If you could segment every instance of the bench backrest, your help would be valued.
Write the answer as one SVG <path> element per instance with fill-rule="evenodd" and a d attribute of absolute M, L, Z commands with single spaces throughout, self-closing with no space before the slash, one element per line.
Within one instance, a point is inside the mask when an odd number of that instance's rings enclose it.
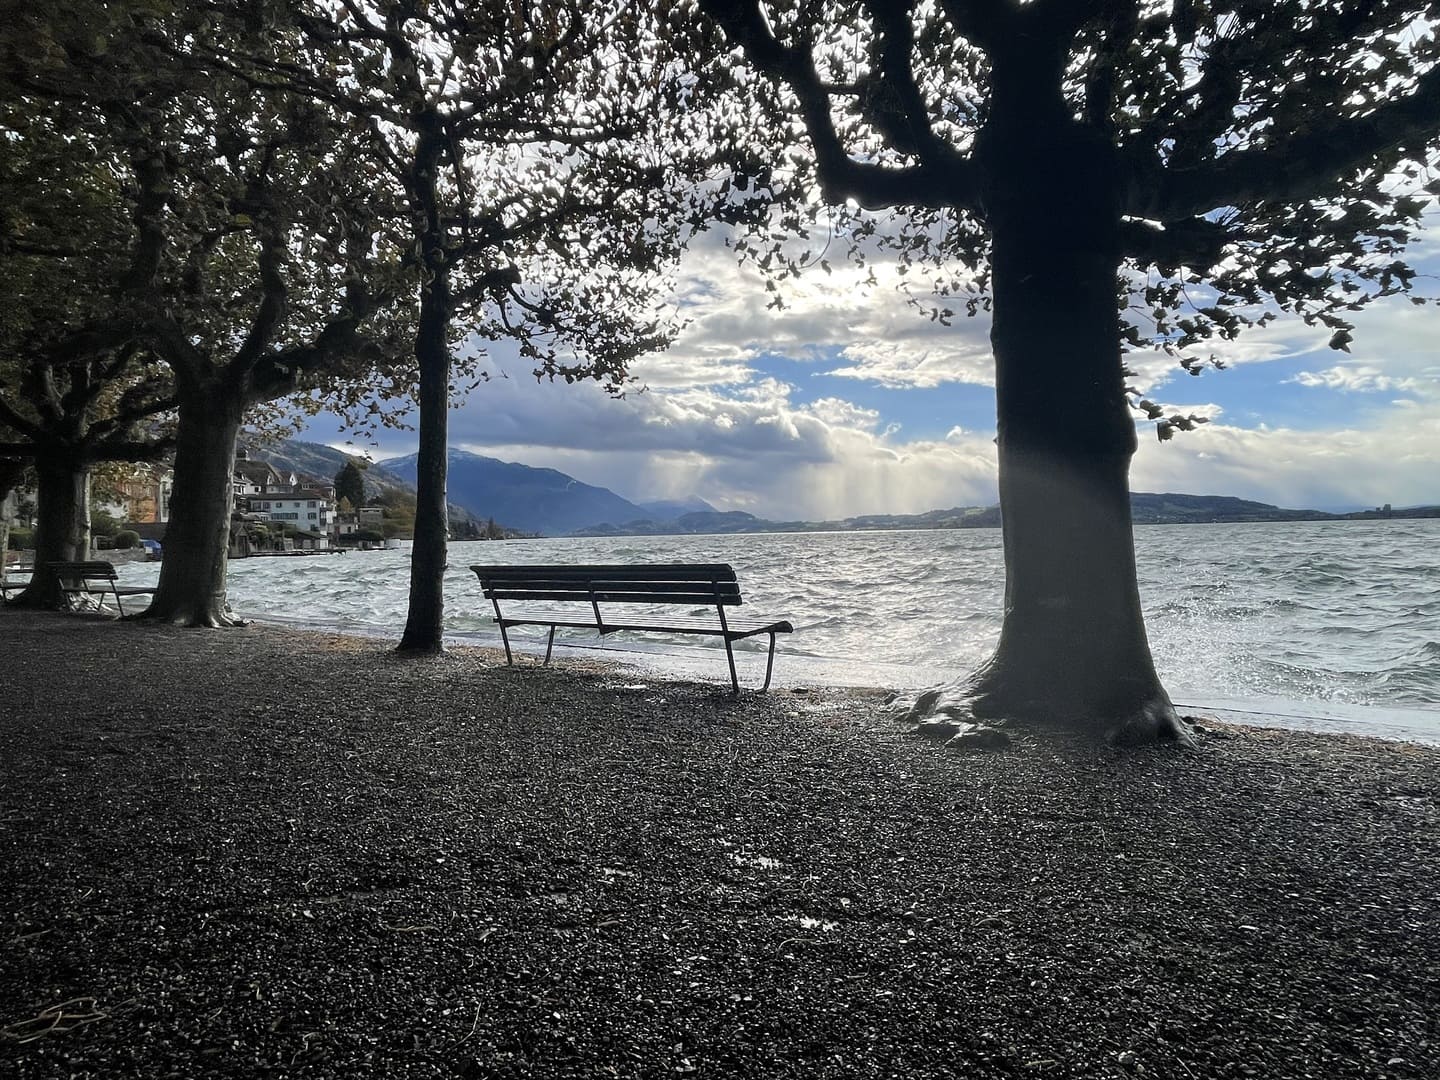
<path fill-rule="evenodd" d="M 113 565 L 106 561 L 63 562 L 52 561 L 44 564 L 50 572 L 62 578 L 81 579 L 103 579 L 114 581 L 117 575 Z"/>
<path fill-rule="evenodd" d="M 526 565 L 472 565 L 487 599 L 509 599 L 525 601 L 554 600 L 567 601 L 737 605 L 742 602 L 734 570 L 729 564 L 669 564 L 635 565 L 532 564 Z"/>

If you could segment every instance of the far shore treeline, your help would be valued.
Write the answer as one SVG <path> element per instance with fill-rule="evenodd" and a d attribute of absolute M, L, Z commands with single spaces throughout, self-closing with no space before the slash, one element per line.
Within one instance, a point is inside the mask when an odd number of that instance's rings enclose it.
<path fill-rule="evenodd" d="M 702 0 L 636 5 L 613 0 L 293 2 L 81 0 L 59 5 L 0 1 L 0 270 L 8 292 L 0 321 L 0 499 L 28 475 L 36 486 L 36 563 L 67 563 L 89 554 L 91 474 L 104 463 L 173 462 L 173 508 L 153 603 L 132 622 L 233 628 L 225 590 L 237 438 L 280 432 L 308 412 L 336 412 L 356 429 L 407 422 L 417 427 L 414 541 L 402 654 L 440 652 L 447 534 L 448 407 L 486 386 L 489 343 L 507 341 L 543 380 L 634 390 L 633 362 L 670 342 L 685 319 L 671 280 L 680 255 L 701 230 L 721 229 L 736 257 L 759 270 L 772 307 L 784 306 L 787 281 L 840 260 L 895 263 L 910 284 L 898 303 L 942 326 L 977 312 L 990 316 L 1006 590 L 1000 642 L 981 668 L 895 701 L 893 711 L 937 739 L 1056 722 L 1114 742 L 1191 741 L 1153 666 L 1137 592 L 1129 479 L 1139 425 L 1165 439 L 1206 421 L 1145 398 L 1127 383 L 1126 350 L 1159 350 L 1192 374 L 1214 365 L 1210 345 L 1286 317 L 1326 328 L 1332 349 L 1348 349 L 1355 311 L 1416 284 L 1404 254 L 1440 193 L 1440 72 L 1432 4 L 1418 0 L 1119 4 L 1065 0 L 948 0 L 944 4 Z M 11 602 L 36 609 L 65 606 L 65 582 L 42 572 Z"/>

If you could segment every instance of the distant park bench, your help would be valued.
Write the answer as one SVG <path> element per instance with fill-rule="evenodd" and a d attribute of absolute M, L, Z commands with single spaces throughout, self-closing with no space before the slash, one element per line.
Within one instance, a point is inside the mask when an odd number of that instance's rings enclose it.
<path fill-rule="evenodd" d="M 0 601 L 8 600 L 11 592 L 20 592 L 28 587 L 33 568 L 29 566 L 13 565 L 5 568 L 0 581 Z M 13 574 L 24 575 L 23 580 L 11 580 L 9 576 Z"/>
<path fill-rule="evenodd" d="M 45 571 L 54 575 L 68 599 L 83 596 L 99 596 L 102 604 L 106 595 L 114 595 L 117 610 L 124 615 L 121 596 L 152 595 L 155 591 L 155 587 L 118 587 L 115 567 L 108 561 L 61 562 L 53 561 L 44 564 Z"/>
<path fill-rule="evenodd" d="M 550 626 L 544 663 L 549 663 L 557 627 L 594 628 L 604 635 L 619 631 L 643 631 L 714 636 L 724 640 L 733 688 L 738 697 L 740 688 L 732 645 L 735 640 L 768 633 L 769 650 L 763 691 L 770 686 L 777 634 L 794 631 L 788 620 L 730 618 L 725 609 L 742 603 L 734 568 L 726 564 L 561 565 L 473 565 L 485 598 L 492 600 L 509 664 L 514 663 L 507 628 L 522 625 Z M 613 604 L 715 606 L 715 616 L 636 614 L 601 608 Z M 523 604 L 543 601 L 569 603 L 569 607 L 520 606 L 502 610 L 501 600 Z"/>

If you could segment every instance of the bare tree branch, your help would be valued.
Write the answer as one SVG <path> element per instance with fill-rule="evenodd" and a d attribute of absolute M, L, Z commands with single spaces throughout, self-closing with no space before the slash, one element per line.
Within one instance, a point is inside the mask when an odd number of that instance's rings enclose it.
<path fill-rule="evenodd" d="M 1139 215 L 1167 219 L 1204 214 L 1222 207 L 1326 197 L 1347 178 L 1372 163 L 1379 154 L 1413 145 L 1417 150 L 1432 138 L 1440 111 L 1440 65 L 1420 76 L 1412 93 L 1393 98 L 1364 115 L 1336 118 L 1254 149 L 1230 152 L 1207 164 L 1188 169 L 1165 170 L 1159 189 L 1151 194 L 1132 183 L 1126 211 Z"/>
<path fill-rule="evenodd" d="M 1181 265 L 1204 271 L 1218 264 L 1224 256 L 1225 247 L 1233 238 L 1232 230 L 1203 218 L 1189 218 L 1161 225 L 1129 219 L 1121 224 L 1121 240 L 1123 253 L 1141 266 L 1156 266 L 1169 273 Z"/>
<path fill-rule="evenodd" d="M 899 205 L 928 208 L 977 207 L 978 193 L 969 160 L 942 143 L 932 157 L 923 157 L 918 166 L 890 167 L 854 160 L 844 147 L 831 119 L 830 100 L 808 51 L 783 46 L 774 36 L 760 11 L 758 0 L 701 0 L 701 7 L 746 54 L 752 65 L 763 74 L 785 83 L 797 99 L 801 116 L 814 150 L 823 192 L 834 203 L 850 199 L 867 208 L 887 208 Z"/>
<path fill-rule="evenodd" d="M 941 0 L 941 6 L 951 24 L 968 40 L 983 50 L 990 52 L 1013 31 L 1018 6 L 1012 0 Z"/>

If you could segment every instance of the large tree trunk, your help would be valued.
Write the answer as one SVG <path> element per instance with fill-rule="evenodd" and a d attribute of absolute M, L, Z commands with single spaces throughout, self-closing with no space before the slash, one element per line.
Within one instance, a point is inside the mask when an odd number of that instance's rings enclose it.
<path fill-rule="evenodd" d="M 419 418 L 416 489 L 416 509 L 407 622 L 399 647 L 402 652 L 435 653 L 443 649 L 443 578 L 447 560 L 447 492 L 448 400 L 451 360 L 444 332 L 445 322 L 426 310 L 431 301 L 422 299 L 420 332 L 416 350 L 419 361 Z"/>
<path fill-rule="evenodd" d="M 233 497 L 233 477 L 235 446 L 245 405 L 241 392 L 222 382 L 184 385 L 180 392 L 170 519 L 164 538 L 164 552 L 157 590 L 150 607 L 137 618 L 201 627 L 243 626 L 243 622 L 229 613 L 226 598 L 226 578 Z"/>
<path fill-rule="evenodd" d="M 1189 739 L 1153 667 L 1136 580 L 1128 479 L 1136 432 L 1125 397 L 1117 297 L 1119 215 L 1112 203 L 1108 148 L 1084 139 L 1037 140 L 1030 129 L 1032 161 L 1016 148 L 1019 131 L 997 152 L 1005 182 L 995 187 L 986 208 L 992 233 L 993 349 L 995 354 L 1000 495 L 1006 575 L 1003 625 L 995 654 L 981 669 L 954 683 L 923 692 L 900 704 L 908 718 L 1081 728 L 1116 742 Z"/>
<path fill-rule="evenodd" d="M 81 456 L 70 453 L 40 452 L 34 462 L 37 481 L 37 512 L 34 569 L 29 586 L 12 601 L 16 606 L 53 609 L 66 606 L 67 598 L 55 576 L 44 571 L 46 563 L 83 561 L 89 557 L 90 535 L 90 468 Z"/>
<path fill-rule="evenodd" d="M 447 557 L 447 474 L 449 389 L 451 366 L 448 332 L 451 305 L 449 264 L 446 258 L 438 195 L 434 179 L 439 158 L 444 149 L 443 133 L 436 126 L 419 136 L 411 186 L 426 226 L 420 242 L 427 277 L 423 285 L 415 349 L 419 372 L 418 408 L 419 412 L 415 529 L 412 550 L 408 615 L 399 650 L 406 653 L 433 654 L 443 649 L 443 579 Z"/>

